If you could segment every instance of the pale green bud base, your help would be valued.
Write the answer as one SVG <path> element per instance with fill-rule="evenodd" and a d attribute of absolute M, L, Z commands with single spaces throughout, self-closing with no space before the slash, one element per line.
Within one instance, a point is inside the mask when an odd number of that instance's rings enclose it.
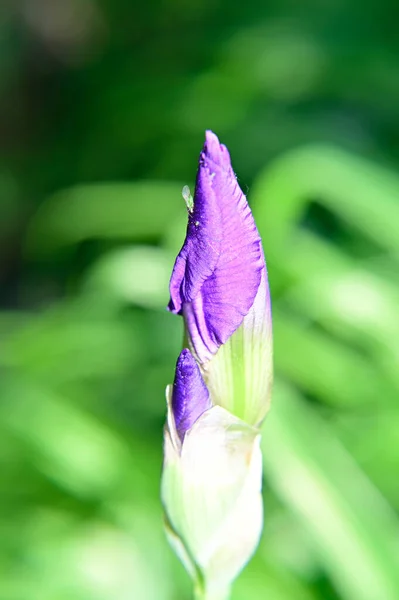
<path fill-rule="evenodd" d="M 165 509 L 165 522 L 168 539 L 193 580 L 196 600 L 228 600 L 231 584 L 255 551 L 262 530 L 263 518 L 263 508 L 261 492 L 262 472 L 262 458 L 259 445 L 260 436 L 258 431 L 219 406 L 214 406 L 203 413 L 181 441 L 177 434 L 171 406 L 171 394 L 168 388 L 168 418 L 165 430 L 164 461 L 162 480 L 162 499 Z"/>
<path fill-rule="evenodd" d="M 266 277 L 265 272 L 253 305 L 240 326 L 218 350 L 210 360 L 200 365 L 202 375 L 211 397 L 213 403 L 221 406 L 244 422 L 253 427 L 258 428 L 265 417 L 270 407 L 272 376 L 272 334 L 271 319 Z"/>

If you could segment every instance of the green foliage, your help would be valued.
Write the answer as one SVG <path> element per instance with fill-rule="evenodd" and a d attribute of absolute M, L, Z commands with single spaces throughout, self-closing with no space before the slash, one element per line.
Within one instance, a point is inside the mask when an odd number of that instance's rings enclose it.
<path fill-rule="evenodd" d="M 190 582 L 165 540 L 159 494 L 166 383 L 170 383 L 182 336 L 182 323 L 166 312 L 169 272 L 184 236 L 187 213 L 181 193 L 184 184 L 192 185 L 204 128 L 213 128 L 230 149 L 243 188 L 250 184 L 249 197 L 264 243 L 273 293 L 276 379 L 272 410 L 264 425 L 263 446 L 265 465 L 265 528 L 259 550 L 234 587 L 232 600 L 396 600 L 399 596 L 399 320 L 399 179 L 396 173 L 399 143 L 398 40 L 394 6 L 385 0 L 368 13 L 360 3 L 333 3 L 249 2 L 236 8 L 229 3 L 172 2 L 157 5 L 117 2 L 51 3 L 32 2 L 32 11 L 16 2 L 0 8 L 0 210 L 0 600 L 182 600 L 190 597 Z"/>

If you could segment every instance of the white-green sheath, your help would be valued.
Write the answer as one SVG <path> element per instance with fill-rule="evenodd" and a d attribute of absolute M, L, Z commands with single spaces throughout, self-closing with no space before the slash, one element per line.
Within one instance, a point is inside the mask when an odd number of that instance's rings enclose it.
<path fill-rule="evenodd" d="M 221 600 L 227 596 L 231 583 L 252 555 L 258 543 L 262 528 L 263 512 L 261 493 L 262 461 L 259 445 L 259 432 L 219 406 L 215 406 L 204 413 L 187 433 L 182 444 L 175 428 L 168 390 L 168 420 L 165 430 L 165 456 L 162 483 L 162 499 L 165 507 L 168 537 L 195 582 L 198 598 Z"/>

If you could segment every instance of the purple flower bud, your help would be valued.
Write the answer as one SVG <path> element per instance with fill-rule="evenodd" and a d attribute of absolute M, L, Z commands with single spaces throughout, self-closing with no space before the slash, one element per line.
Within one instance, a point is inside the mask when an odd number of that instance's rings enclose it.
<path fill-rule="evenodd" d="M 203 380 L 198 366 L 189 349 L 183 349 L 177 361 L 172 394 L 172 409 L 177 433 L 182 441 L 186 432 L 207 409 L 211 408 L 212 404 L 209 397 L 209 393 Z"/>
<path fill-rule="evenodd" d="M 193 207 L 189 208 L 186 239 L 175 263 L 170 283 L 170 301 L 168 307 L 173 313 L 183 314 L 190 343 L 200 364 L 206 363 L 240 326 L 253 305 L 262 280 L 267 281 L 261 241 L 250 210 L 232 169 L 228 150 L 211 131 L 207 131 L 205 144 L 200 155 Z"/>

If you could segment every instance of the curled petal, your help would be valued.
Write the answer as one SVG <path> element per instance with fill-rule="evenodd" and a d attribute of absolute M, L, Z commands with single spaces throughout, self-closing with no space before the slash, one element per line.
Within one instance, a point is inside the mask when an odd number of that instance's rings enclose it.
<path fill-rule="evenodd" d="M 183 349 L 177 361 L 172 394 L 172 408 L 176 429 L 180 439 L 183 440 L 185 434 L 205 411 L 212 406 L 207 389 L 200 373 L 199 368 L 189 349 Z"/>
<path fill-rule="evenodd" d="M 175 313 L 184 314 L 191 343 L 200 363 L 206 362 L 237 329 L 253 305 L 265 267 L 260 238 L 246 199 L 239 186 L 231 166 L 230 157 L 227 149 L 212 132 L 208 131 L 199 163 L 193 209 L 189 216 L 186 239 L 175 263 L 170 284 L 171 297 L 168 309 Z"/>

